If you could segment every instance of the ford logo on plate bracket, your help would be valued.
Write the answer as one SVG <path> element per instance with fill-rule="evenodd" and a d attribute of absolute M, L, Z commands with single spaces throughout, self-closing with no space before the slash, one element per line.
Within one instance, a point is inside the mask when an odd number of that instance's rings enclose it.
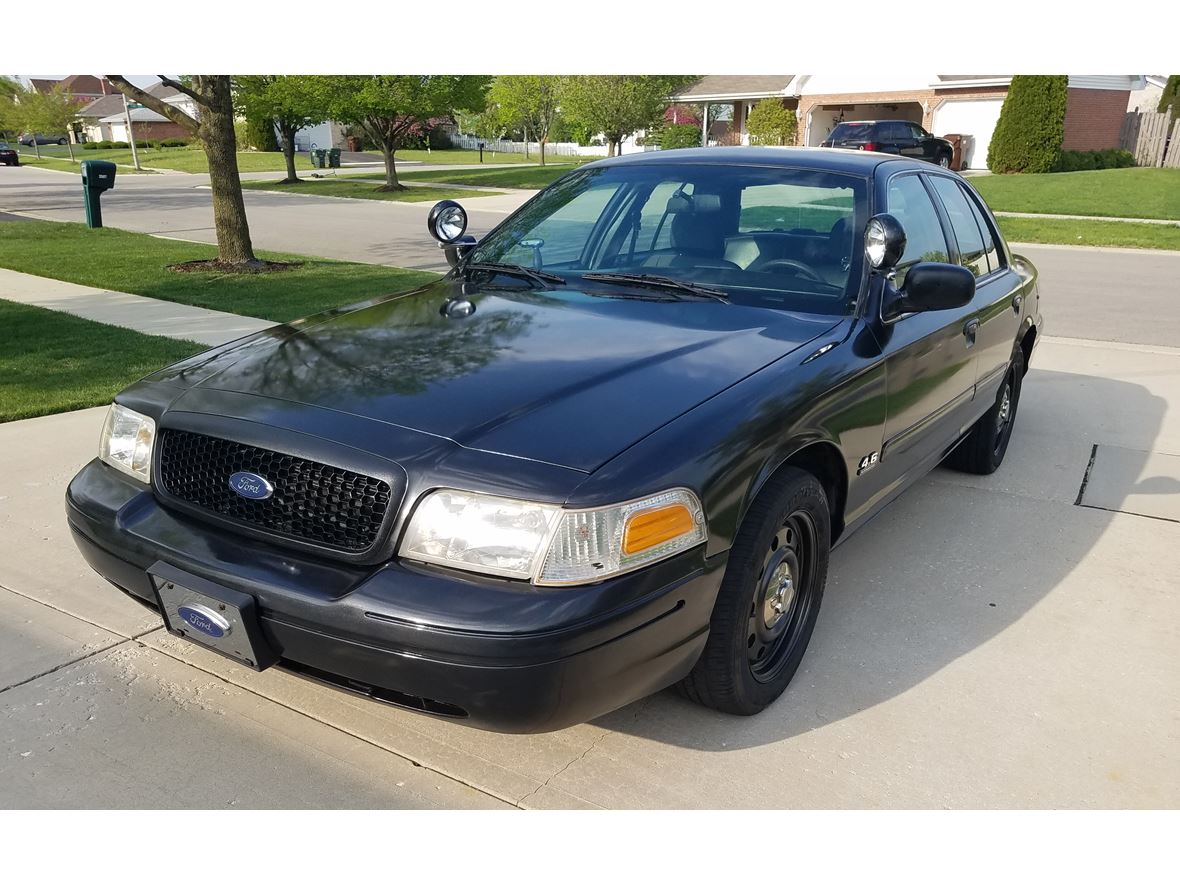
<path fill-rule="evenodd" d="M 212 638 L 219 639 L 225 637 L 231 631 L 231 623 L 219 613 L 208 607 L 197 603 L 188 603 L 178 606 L 177 614 L 184 622 L 195 630 Z"/>
<path fill-rule="evenodd" d="M 241 471 L 233 473 L 229 478 L 228 482 L 229 488 L 244 498 L 252 500 L 264 500 L 270 498 L 274 492 L 274 487 L 267 479 L 257 474 L 250 472 Z"/>

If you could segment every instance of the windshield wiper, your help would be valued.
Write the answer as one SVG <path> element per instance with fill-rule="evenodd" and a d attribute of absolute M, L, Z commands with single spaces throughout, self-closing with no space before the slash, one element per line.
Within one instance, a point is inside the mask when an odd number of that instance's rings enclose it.
<path fill-rule="evenodd" d="M 677 297 L 681 298 L 685 294 L 701 298 L 706 298 L 727 303 L 731 300 L 725 291 L 718 289 L 659 275 L 618 272 L 593 272 L 582 274 L 582 279 L 595 281 L 610 282 L 667 290 L 671 293 L 681 293 Z"/>
<path fill-rule="evenodd" d="M 467 263 L 463 267 L 463 271 L 482 271 L 520 277 L 542 285 L 549 284 L 566 285 L 566 280 L 558 275 L 515 264 L 483 262 Z"/>

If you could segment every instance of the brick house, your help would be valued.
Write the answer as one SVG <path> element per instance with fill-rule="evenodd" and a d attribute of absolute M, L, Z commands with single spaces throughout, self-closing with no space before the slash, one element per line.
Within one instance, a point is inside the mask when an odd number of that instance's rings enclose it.
<path fill-rule="evenodd" d="M 79 117 L 85 141 L 128 141 L 126 113 L 122 93 L 100 97 L 79 111 Z M 132 107 L 129 111 L 136 141 L 192 137 L 187 130 L 158 113 L 145 107 Z M 182 92 L 162 83 L 158 83 L 145 90 L 150 94 L 178 108 L 193 117 L 198 115 L 196 103 Z"/>
<path fill-rule="evenodd" d="M 715 136 L 716 123 L 710 129 L 709 143 L 748 143 L 745 121 L 753 104 L 767 97 L 781 98 L 785 106 L 795 109 L 800 123 L 797 144 L 818 146 L 839 121 L 865 119 L 900 119 L 915 122 L 937 135 L 957 133 L 970 136 L 965 152 L 965 168 L 986 168 L 987 151 L 1012 75 L 847 75 L 707 76 L 673 97 L 673 101 L 709 105 L 716 103 L 731 105 L 729 131 Z M 1142 75 L 1069 76 L 1063 149 L 1070 150 L 1093 150 L 1119 147 L 1120 128 L 1131 91 L 1143 87 Z"/>

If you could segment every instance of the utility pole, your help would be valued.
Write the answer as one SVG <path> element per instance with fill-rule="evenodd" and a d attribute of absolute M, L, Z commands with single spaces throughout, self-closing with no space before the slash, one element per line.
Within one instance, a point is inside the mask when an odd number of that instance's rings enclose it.
<path fill-rule="evenodd" d="M 135 169 L 141 171 L 141 168 L 138 159 L 136 146 L 130 111 L 126 95 L 124 93 L 123 98 L 125 116 L 128 134 L 128 139 L 131 149 L 133 162 Z"/>

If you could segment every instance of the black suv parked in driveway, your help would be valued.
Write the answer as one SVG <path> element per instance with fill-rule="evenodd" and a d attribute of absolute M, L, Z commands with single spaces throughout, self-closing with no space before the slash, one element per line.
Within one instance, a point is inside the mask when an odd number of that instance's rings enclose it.
<path fill-rule="evenodd" d="M 846 122 L 838 124 L 821 146 L 891 153 L 936 164 L 949 169 L 953 156 L 953 147 L 950 142 L 932 135 L 914 122 L 899 120 Z"/>

